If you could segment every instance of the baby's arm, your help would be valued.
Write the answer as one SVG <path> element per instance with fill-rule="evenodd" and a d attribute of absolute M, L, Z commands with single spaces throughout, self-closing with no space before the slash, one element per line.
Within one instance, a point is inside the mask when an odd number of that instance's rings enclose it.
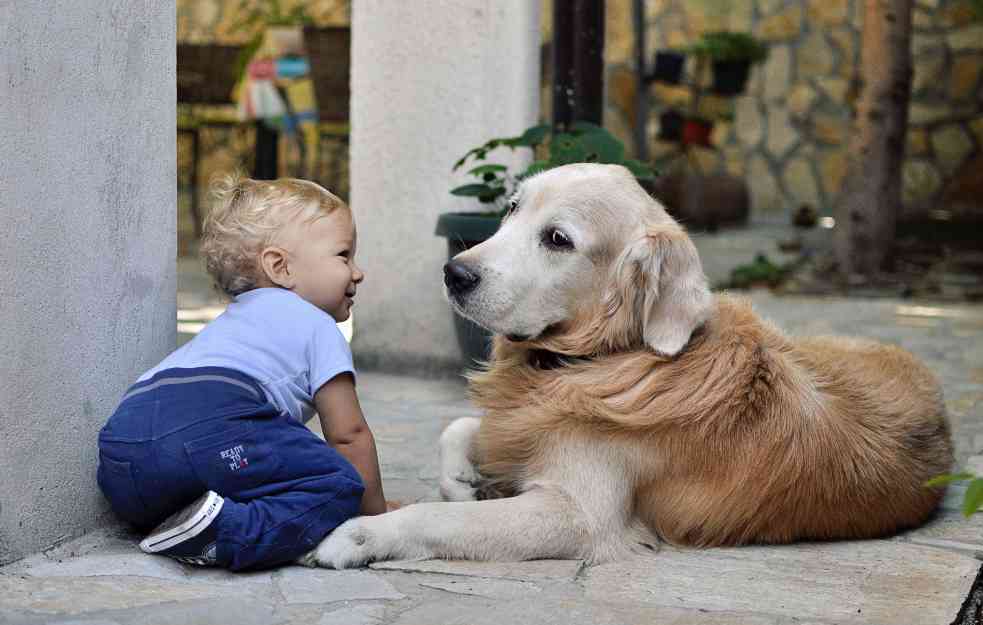
<path fill-rule="evenodd" d="M 354 382 L 351 374 L 341 374 L 331 379 L 320 388 L 315 395 L 315 402 L 326 441 L 352 464 L 360 475 L 365 486 L 360 512 L 364 515 L 373 515 L 385 512 L 386 507 L 381 480 L 378 459 L 373 435 L 364 418 L 355 391 Z"/>

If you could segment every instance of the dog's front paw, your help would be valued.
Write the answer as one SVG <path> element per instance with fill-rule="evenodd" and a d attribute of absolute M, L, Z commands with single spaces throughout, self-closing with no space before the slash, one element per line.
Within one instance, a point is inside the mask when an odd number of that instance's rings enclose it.
<path fill-rule="evenodd" d="M 301 558 L 300 564 L 306 564 L 305 560 L 311 560 L 318 566 L 337 569 L 354 568 L 360 567 L 372 562 L 395 558 L 426 557 L 426 550 L 413 546 L 420 541 L 402 530 L 403 522 L 412 520 L 414 506 L 379 515 L 353 518 L 338 527 L 322 541 L 316 549 Z"/>
<path fill-rule="evenodd" d="M 357 517 L 346 522 L 338 527 L 322 541 L 318 547 L 309 554 L 317 565 L 326 568 L 340 569 L 360 567 L 378 559 L 384 559 L 385 555 L 381 553 L 379 536 L 369 526 L 370 517 Z"/>

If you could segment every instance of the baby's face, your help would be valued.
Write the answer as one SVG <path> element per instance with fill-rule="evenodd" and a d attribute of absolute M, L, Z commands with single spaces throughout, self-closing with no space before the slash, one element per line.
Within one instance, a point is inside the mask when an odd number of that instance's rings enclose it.
<path fill-rule="evenodd" d="M 296 229 L 288 247 L 290 270 L 295 280 L 293 291 L 309 302 L 328 313 L 338 322 L 348 319 L 358 284 L 364 279 L 364 274 L 355 262 L 357 236 L 351 212 L 346 208 L 341 208 Z"/>

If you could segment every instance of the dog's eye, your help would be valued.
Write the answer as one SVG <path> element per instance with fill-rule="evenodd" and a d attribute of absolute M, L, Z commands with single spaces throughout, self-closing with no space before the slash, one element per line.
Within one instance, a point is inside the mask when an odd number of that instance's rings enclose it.
<path fill-rule="evenodd" d="M 574 250 L 574 245 L 570 238 L 560 230 L 556 228 L 547 228 L 543 233 L 542 238 L 543 244 L 549 249 L 565 251 Z"/>
<path fill-rule="evenodd" d="M 506 213 L 506 216 L 511 216 L 517 209 L 519 204 L 517 199 L 513 198 L 508 201 L 508 205 Z"/>

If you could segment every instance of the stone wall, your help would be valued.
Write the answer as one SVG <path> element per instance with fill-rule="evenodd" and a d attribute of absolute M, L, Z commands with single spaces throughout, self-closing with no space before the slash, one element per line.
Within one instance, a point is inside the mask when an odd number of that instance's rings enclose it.
<path fill-rule="evenodd" d="M 700 113 L 716 118 L 713 140 L 718 149 L 693 149 L 692 157 L 702 171 L 723 171 L 746 178 L 751 188 L 754 220 L 782 221 L 803 202 L 829 213 L 844 176 L 852 110 L 859 91 L 860 36 L 863 0 L 650 0 L 645 3 L 649 57 L 659 48 L 687 46 L 704 32 L 720 29 L 751 32 L 768 43 L 772 52 L 767 62 L 754 68 L 747 94 L 733 99 L 702 97 Z M 907 216 L 942 208 L 958 212 L 979 211 L 977 199 L 983 195 L 983 21 L 975 20 L 968 0 L 915 0 L 913 50 L 915 69 L 904 177 Z M 631 148 L 636 114 L 632 0 L 608 0 L 606 7 L 606 106 L 604 123 Z M 238 0 L 177 0 L 178 41 L 244 43 L 254 32 L 236 28 Z M 249 162 L 252 135 L 207 130 L 203 142 L 202 180 L 207 180 L 211 173 Z M 650 87 L 651 107 L 648 126 L 651 156 L 671 166 L 676 147 L 656 140 L 659 113 L 667 106 L 687 107 L 690 96 L 688 90 L 655 84 Z M 304 4 L 320 26 L 350 24 L 349 0 L 317 0 Z M 338 191 L 347 194 L 347 157 L 336 149 L 339 159 L 329 159 L 315 176 L 339 187 L 331 178 L 336 166 L 344 173 Z M 541 23 L 544 43 L 551 39 L 552 0 L 542 0 Z M 550 119 L 550 90 L 546 84 L 541 90 L 543 119 Z M 188 171 L 189 146 L 179 142 L 179 170 Z M 289 171 L 293 152 L 284 145 L 284 160 Z M 284 0 L 287 7 L 300 1 Z"/>
<path fill-rule="evenodd" d="M 765 64 L 754 67 L 747 94 L 734 99 L 704 98 L 699 112 L 717 118 L 713 139 L 718 150 L 694 149 L 693 158 L 702 169 L 744 176 L 751 187 L 754 220 L 783 221 L 802 203 L 808 203 L 828 214 L 846 171 L 846 153 L 854 102 L 859 93 L 860 38 L 863 0 L 651 0 L 646 3 L 649 58 L 659 48 L 686 46 L 708 30 L 749 31 L 769 44 L 771 54 Z M 983 136 L 983 21 L 976 21 L 967 0 L 915 0 L 913 42 L 914 74 L 904 178 L 904 198 L 908 217 L 938 208 L 979 213 Z M 628 141 L 635 118 L 635 93 L 630 0 L 608 0 L 607 84 L 609 105 L 604 122 Z M 686 89 L 651 85 L 650 151 L 658 158 L 672 153 L 676 146 L 655 140 L 658 114 L 667 106 L 688 107 L 690 95 Z"/>

